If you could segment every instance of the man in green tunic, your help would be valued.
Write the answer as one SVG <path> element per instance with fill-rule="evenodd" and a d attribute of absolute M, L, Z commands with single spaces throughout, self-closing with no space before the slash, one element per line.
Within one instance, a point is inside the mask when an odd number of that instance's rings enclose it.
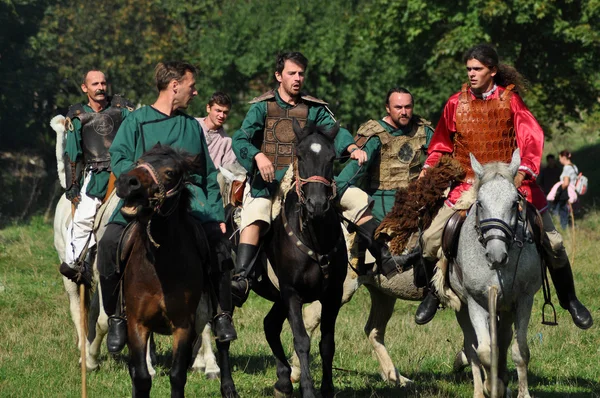
<path fill-rule="evenodd" d="M 362 225 L 363 229 L 374 231 L 387 213 L 391 211 L 395 201 L 396 189 L 407 187 L 410 181 L 418 178 L 430 139 L 433 135 L 433 130 L 430 126 L 430 122 L 413 113 L 414 101 L 411 93 L 406 88 L 396 87 L 388 91 L 385 104 L 387 115 L 379 120 L 370 120 L 360 126 L 356 136 L 356 143 L 367 153 L 368 161 L 360 168 L 356 162 L 349 163 L 342 171 L 336 180 L 338 187 L 353 185 L 360 187 L 374 199 L 373 219 Z M 389 263 L 382 263 L 380 271 L 387 277 L 393 276 L 397 271 L 396 267 Z M 418 260 L 418 255 L 403 256 L 403 264 Z M 366 246 L 371 244 L 361 239 L 358 252 L 363 253 Z M 379 244 L 386 244 L 381 239 Z"/>
<path fill-rule="evenodd" d="M 141 155 L 158 143 L 187 151 L 192 155 L 205 156 L 206 175 L 192 175 L 189 187 L 192 193 L 191 213 L 205 229 L 211 250 L 222 246 L 226 240 L 223 207 L 216 176 L 217 171 L 210 157 L 205 139 L 198 122 L 192 117 L 182 112 L 198 93 L 195 87 L 196 68 L 190 64 L 183 62 L 158 63 L 155 70 L 155 77 L 159 95 L 155 103 L 150 106 L 145 106 L 133 112 L 121 126 L 119 132 L 110 149 L 113 172 L 117 177 L 131 170 Z M 109 317 L 109 329 L 107 339 L 107 347 L 110 352 L 119 352 L 126 344 L 126 320 L 116 314 L 118 285 L 120 278 L 116 265 L 117 245 L 122 232 L 127 222 L 120 211 L 122 201 L 112 217 L 104 235 L 99 244 L 98 265 L 103 296 L 104 309 Z M 230 284 L 233 263 L 229 257 L 219 265 L 219 270 L 210 270 L 212 284 L 219 299 L 219 312 L 213 321 L 213 329 L 217 338 L 222 342 L 234 340 L 237 336 L 232 323 L 231 314 L 232 310 Z M 218 253 L 221 259 L 230 253 Z"/>
<path fill-rule="evenodd" d="M 67 232 L 65 255 L 66 262 L 61 264 L 59 272 L 76 282 L 91 285 L 92 275 L 90 265 L 92 261 L 80 259 L 84 248 L 88 246 L 88 253 L 92 253 L 91 248 L 95 246 L 95 238 L 92 232 L 96 213 L 106 193 L 111 170 L 109 148 L 122 121 L 133 109 L 129 103 L 118 95 L 108 98 L 106 91 L 107 83 L 104 73 L 98 70 L 89 70 L 83 77 L 81 89 L 87 96 L 87 104 L 82 103 L 71 106 L 66 119 L 67 136 L 64 156 L 67 188 L 66 196 L 73 203 L 75 210 Z"/>
<path fill-rule="evenodd" d="M 292 128 L 292 118 L 296 118 L 302 126 L 310 122 L 326 128 L 333 128 L 336 122 L 328 108 L 326 102 L 301 92 L 308 60 L 299 52 L 281 53 L 277 58 L 275 76 L 280 86 L 252 100 L 252 104 L 240 129 L 233 136 L 233 149 L 239 161 L 249 172 L 248 182 L 245 189 L 241 217 L 241 232 L 237 255 L 236 274 L 232 283 L 232 293 L 236 305 L 241 306 L 247 298 L 251 287 L 250 276 L 254 260 L 259 249 L 260 237 L 266 233 L 271 222 L 271 208 L 274 195 L 287 169 L 294 159 L 293 149 L 295 138 Z M 372 217 L 371 212 L 372 200 L 363 190 L 350 186 L 339 197 L 339 206 L 345 218 L 358 225 L 364 224 Z M 367 161 L 366 153 L 357 146 L 348 130 L 341 127 L 334 141 L 338 157 L 349 153 L 350 161 L 359 165 Z M 373 245 L 372 251 L 376 257 L 395 264 L 394 259 L 384 245 Z"/>

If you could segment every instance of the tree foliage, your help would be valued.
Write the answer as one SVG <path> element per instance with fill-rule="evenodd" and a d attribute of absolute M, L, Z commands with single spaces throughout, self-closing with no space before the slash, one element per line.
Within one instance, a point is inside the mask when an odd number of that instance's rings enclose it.
<path fill-rule="evenodd" d="M 177 58 L 189 60 L 202 68 L 198 81 L 200 97 L 188 112 L 202 115 L 205 99 L 216 89 L 231 93 L 235 102 L 229 125 L 231 130 L 238 128 L 252 97 L 274 86 L 275 55 L 282 50 L 301 50 L 309 59 L 306 89 L 312 94 L 328 101 L 342 123 L 354 130 L 367 119 L 382 116 L 385 93 L 393 86 L 403 86 L 414 92 L 417 113 L 435 121 L 448 97 L 467 79 L 461 54 L 472 45 L 485 42 L 496 46 L 503 62 L 514 65 L 531 83 L 525 101 L 548 132 L 563 132 L 567 122 L 578 120 L 583 113 L 593 115 L 598 111 L 600 76 L 596 63 L 600 56 L 600 0 L 459 0 L 452 2 L 440 0 L 348 0 L 337 2 L 314 0 L 281 2 L 244 0 L 180 2 L 172 0 L 111 0 L 95 3 L 60 0 L 52 4 L 46 0 L 3 0 L 0 4 L 0 52 L 3 83 L 0 95 L 0 125 L 4 141 L 17 147 L 34 146 L 48 148 L 52 136 L 46 127 L 50 117 L 83 98 L 79 88 L 82 72 L 92 67 L 103 69 L 109 77 L 114 92 L 123 93 L 135 102 L 150 103 L 156 95 L 152 80 L 154 66 L 158 61 Z"/>

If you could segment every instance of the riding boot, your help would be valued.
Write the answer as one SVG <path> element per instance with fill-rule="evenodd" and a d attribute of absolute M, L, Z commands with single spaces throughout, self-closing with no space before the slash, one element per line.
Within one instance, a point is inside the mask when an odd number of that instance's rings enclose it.
<path fill-rule="evenodd" d="M 120 275 L 115 273 L 109 276 L 100 276 L 100 282 L 102 290 L 102 297 L 104 309 L 108 317 L 107 349 L 111 353 L 118 353 L 123 349 L 127 341 L 127 326 L 126 319 L 121 316 L 116 315 L 119 295 L 119 291 Z"/>
<path fill-rule="evenodd" d="M 420 257 L 420 253 L 414 251 L 405 255 L 392 255 L 389 250 L 387 244 L 381 239 L 375 239 L 374 234 L 379 224 L 374 218 L 356 227 L 357 231 L 360 235 L 367 242 L 369 251 L 376 260 L 383 275 L 388 279 L 408 268 L 416 262 Z"/>
<path fill-rule="evenodd" d="M 590 328 L 593 324 L 593 320 L 591 315 L 587 308 L 579 301 L 576 295 L 572 271 L 569 262 L 567 265 L 555 270 L 550 266 L 548 266 L 561 307 L 569 311 L 576 326 L 584 330 Z"/>
<path fill-rule="evenodd" d="M 440 304 L 440 300 L 437 296 L 431 280 L 437 260 L 432 261 L 422 257 L 421 260 L 422 267 L 427 278 L 427 295 L 424 300 L 420 304 L 415 315 L 415 322 L 419 325 L 423 325 L 431 321 L 434 317 Z"/>
<path fill-rule="evenodd" d="M 237 334 L 233 324 L 232 315 L 233 309 L 231 289 L 231 279 L 229 271 L 225 271 L 218 274 L 218 280 L 212 282 L 214 286 L 216 286 L 218 291 L 216 293 L 219 302 L 217 308 L 217 313 L 212 322 L 213 328 L 213 332 L 219 342 L 227 342 L 237 339 Z"/>
<path fill-rule="evenodd" d="M 259 247 L 255 245 L 241 243 L 238 245 L 237 258 L 237 264 L 236 269 L 238 272 L 233 278 L 231 282 L 231 292 L 234 306 L 241 307 L 248 298 L 252 282 L 250 276 Z"/>

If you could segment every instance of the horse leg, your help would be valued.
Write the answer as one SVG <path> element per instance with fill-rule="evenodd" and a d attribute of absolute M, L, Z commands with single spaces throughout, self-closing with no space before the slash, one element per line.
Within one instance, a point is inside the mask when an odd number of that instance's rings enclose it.
<path fill-rule="evenodd" d="M 390 382 L 400 386 L 404 386 L 413 382 L 411 380 L 401 375 L 396 368 L 385 346 L 385 334 L 388 323 L 392 315 L 396 300 L 396 298 L 384 294 L 375 286 L 369 285 L 365 285 L 369 291 L 371 299 L 371 306 L 368 320 L 364 328 L 364 331 L 370 342 L 377 357 L 380 367 L 380 374 L 384 381 Z"/>
<path fill-rule="evenodd" d="M 146 348 L 149 335 L 149 330 L 144 326 L 137 323 L 135 319 L 129 316 L 128 327 L 128 339 L 127 343 L 130 355 L 129 364 L 129 371 L 132 382 L 132 397 L 137 398 L 150 397 L 150 391 L 152 383 L 152 379 L 147 368 L 146 357 Z"/>
<path fill-rule="evenodd" d="M 321 322 L 321 318 L 322 306 L 320 301 L 315 301 L 304 308 L 303 313 L 304 324 L 308 334 L 311 339 L 315 331 Z M 344 282 L 341 304 L 342 306 L 350 301 L 359 286 L 358 280 L 355 274 L 349 270 L 346 278 Z M 294 384 L 299 381 L 301 376 L 300 367 L 300 363 L 297 354 L 294 352 L 290 361 L 292 368 L 291 379 Z"/>
<path fill-rule="evenodd" d="M 100 297 L 99 284 L 95 291 L 90 304 L 88 319 L 88 331 L 86 353 L 86 367 L 89 372 L 95 370 L 99 367 L 98 360 L 100 354 L 102 341 L 107 332 L 107 317 L 101 305 Z"/>
<path fill-rule="evenodd" d="M 323 398 L 330 398 L 334 396 L 334 388 L 332 374 L 333 360 L 335 352 L 335 324 L 341 305 L 342 289 L 335 289 L 338 291 L 330 291 L 328 295 L 328 299 L 323 303 L 321 329 L 321 340 L 319 345 L 322 362 L 322 377 L 321 394 Z"/>
<path fill-rule="evenodd" d="M 282 298 L 287 304 L 288 312 L 288 320 L 290 324 L 293 336 L 294 348 L 299 358 L 300 362 L 301 375 L 300 382 L 301 395 L 305 398 L 311 398 L 316 397 L 316 393 L 313 380 L 310 371 L 309 363 L 310 345 L 311 341 L 306 331 L 302 317 L 302 302 L 299 296 L 294 292 L 289 289 L 282 288 Z M 336 300 L 340 304 L 341 299 L 341 293 Z M 288 372 L 291 370 L 287 364 Z M 289 381 L 289 372 L 287 376 Z M 339 304 L 335 304 L 337 305 L 339 310 Z"/>
<path fill-rule="evenodd" d="M 500 314 L 500 320 L 498 326 L 498 348 L 499 352 L 498 365 L 498 377 L 502 382 L 506 391 L 505 395 L 510 396 L 510 391 L 508 390 L 509 376 L 507 365 L 508 350 L 510 347 L 513 335 L 512 329 L 514 320 L 513 314 L 509 312 Z"/>
<path fill-rule="evenodd" d="M 473 299 L 469 298 L 466 306 L 463 305 L 457 314 L 457 318 L 463 331 L 465 352 L 471 363 L 471 369 L 473 373 L 473 396 L 477 398 L 483 398 L 485 395 L 485 389 L 483 376 L 489 374 L 491 365 L 490 333 L 487 327 L 488 318 L 487 311 L 477 304 Z"/>
<path fill-rule="evenodd" d="M 530 353 L 527 342 L 527 331 L 533 303 L 533 296 L 528 296 L 520 299 L 517 306 L 515 318 L 515 325 L 516 335 L 512 347 L 512 357 L 517 369 L 518 379 L 518 398 L 531 398 L 528 389 L 527 370 L 530 357 Z"/>
<path fill-rule="evenodd" d="M 81 343 L 80 339 L 81 333 L 81 319 L 80 308 L 79 289 L 78 285 L 73 282 L 67 278 L 63 276 L 62 278 L 69 302 L 69 307 L 72 321 L 75 326 L 77 335 L 76 340 L 77 347 L 80 352 L 81 349 Z"/>
<path fill-rule="evenodd" d="M 315 301 L 304 308 L 303 314 L 304 324 L 310 339 L 321 323 L 322 309 L 322 305 L 320 301 Z M 290 361 L 291 365 L 291 379 L 293 383 L 297 383 L 301 377 L 300 362 L 297 353 L 294 351 Z"/>
<path fill-rule="evenodd" d="M 198 347 L 196 356 L 192 366 L 192 370 L 203 373 L 207 379 L 217 379 L 220 375 L 220 369 L 218 365 L 212 349 L 211 330 L 210 324 L 207 323 L 204 328 L 199 339 L 197 339 L 197 343 Z"/>
<path fill-rule="evenodd" d="M 239 396 L 236 390 L 234 382 L 232 377 L 231 370 L 229 351 L 230 347 L 230 342 L 223 342 L 217 341 L 216 343 L 218 352 L 221 376 L 221 393 L 222 397 L 229 398 L 238 398 Z M 209 339 L 209 348 L 210 346 L 210 328 L 208 333 Z"/>
<path fill-rule="evenodd" d="M 156 363 L 156 356 L 155 354 L 156 346 L 154 342 L 154 335 L 152 334 L 151 333 L 147 343 L 146 350 L 146 362 L 150 376 L 151 376 L 153 379 L 156 374 L 156 371 L 153 366 L 153 362 Z"/>
<path fill-rule="evenodd" d="M 190 364 L 192 355 L 193 343 L 195 336 L 195 332 L 192 324 L 185 327 L 176 328 L 173 332 L 173 360 L 170 373 L 171 395 L 172 398 L 183 398 L 185 386 L 187 379 L 187 370 Z"/>
<path fill-rule="evenodd" d="M 293 387 L 291 380 L 290 381 L 291 368 L 288 362 L 281 342 L 280 336 L 287 313 L 284 303 L 280 300 L 274 303 L 271 309 L 264 319 L 263 324 L 266 339 L 276 359 L 277 371 L 277 375 L 278 379 L 274 386 L 276 397 L 292 397 Z M 302 374 L 304 377 L 304 369 L 302 369 Z"/>

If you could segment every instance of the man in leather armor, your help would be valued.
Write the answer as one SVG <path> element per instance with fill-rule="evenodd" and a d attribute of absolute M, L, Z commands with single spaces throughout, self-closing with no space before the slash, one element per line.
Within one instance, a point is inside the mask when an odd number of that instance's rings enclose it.
<path fill-rule="evenodd" d="M 571 266 L 563 244 L 562 237 L 556 229 L 548 212 L 545 195 L 536 183 L 541 161 L 544 139 L 544 132 L 519 95 L 521 91 L 523 79 L 514 68 L 500 63 L 495 49 L 487 45 L 478 45 L 467 51 L 464 57 L 469 83 L 464 85 L 461 91 L 451 96 L 446 104 L 429 147 L 423 173 L 430 167 L 435 166 L 443 154 L 448 153 L 460 162 L 467 173 L 465 181 L 454 182 L 443 206 L 422 236 L 423 267 L 430 278 L 435 264 L 443 256 L 441 248 L 442 232 L 447 220 L 454 214 L 453 207 L 463 193 L 469 189 L 473 182 L 473 172 L 470 165 L 469 153 L 473 153 L 482 164 L 496 161 L 510 162 L 513 151 L 519 147 L 521 156 L 521 164 L 514 182 L 519 190 L 542 214 L 544 234 L 542 238 L 543 256 L 550 272 L 561 306 L 569 311 L 576 326 L 586 329 L 593 325 L 591 314 L 576 296 Z M 431 288 L 430 293 L 418 308 L 415 319 L 418 324 L 425 324 L 433 318 L 438 307 L 439 301 Z"/>
<path fill-rule="evenodd" d="M 360 168 L 356 162 L 348 163 L 336 179 L 339 192 L 349 185 L 355 185 L 361 188 L 374 199 L 373 218 L 362 227 L 374 230 L 393 206 L 397 189 L 407 187 L 410 181 L 418 178 L 433 131 L 428 121 L 413 113 L 414 103 L 411 93 L 406 88 L 396 87 L 388 91 L 385 104 L 387 115 L 379 120 L 370 120 L 360 126 L 355 137 L 356 142 L 367 154 L 368 161 Z M 399 271 L 395 264 L 378 264 L 382 273 L 389 278 Z M 362 238 L 359 242 L 359 253 L 364 253 L 365 242 Z M 418 259 L 418 253 L 413 253 L 404 263 Z M 382 239 L 381 244 L 387 244 Z"/>
<path fill-rule="evenodd" d="M 68 229 L 65 255 L 67 261 L 59 267 L 62 274 L 77 282 L 91 284 L 91 274 L 90 264 L 84 264 L 84 260 L 80 258 L 84 248 L 88 246 L 88 254 L 96 242 L 92 232 L 95 215 L 106 194 L 111 170 L 109 148 L 122 121 L 133 109 L 125 99 L 116 95 L 109 99 L 106 92 L 107 82 L 103 72 L 96 70 L 89 70 L 83 77 L 81 88 L 88 100 L 86 104 L 76 104 L 70 107 L 66 119 L 67 136 L 64 157 L 66 176 L 66 196 L 75 205 L 71 224 Z"/>
<path fill-rule="evenodd" d="M 212 325 L 215 336 L 222 343 L 238 338 L 232 322 L 231 273 L 233 266 L 228 239 L 225 235 L 224 210 L 217 180 L 217 171 L 210 157 L 206 141 L 200 125 L 196 119 L 183 112 L 198 93 L 195 86 L 196 67 L 186 62 L 176 61 L 158 64 L 155 69 L 155 80 L 159 94 L 154 104 L 136 109 L 122 124 L 110 150 L 112 170 L 117 177 L 135 167 L 135 162 L 147 151 L 158 143 L 186 151 L 190 155 L 202 157 L 206 175 L 192 174 L 187 187 L 192 193 L 190 214 L 203 228 L 211 253 L 211 266 L 208 272 L 211 286 L 218 302 Z M 123 204 L 122 200 L 112 215 L 98 248 L 98 265 L 104 310 L 108 316 L 107 349 L 113 353 L 121 351 L 127 340 L 127 320 L 117 313 L 119 285 L 122 271 L 117 268 L 117 249 L 121 235 L 128 221 L 121 211 Z"/>
<path fill-rule="evenodd" d="M 336 122 L 325 101 L 305 94 L 301 91 L 304 81 L 304 75 L 308 61 L 300 52 L 281 53 L 277 58 L 275 76 L 280 86 L 252 100 L 250 108 L 240 129 L 233 135 L 233 149 L 241 165 L 249 171 L 248 182 L 245 189 L 241 215 L 241 231 L 237 254 L 237 273 L 232 282 L 232 294 L 236 305 L 241 306 L 248 296 L 252 281 L 250 277 L 253 264 L 259 250 L 260 237 L 266 233 L 271 222 L 271 208 L 274 195 L 287 169 L 294 159 L 294 149 L 295 135 L 292 129 L 292 119 L 296 118 L 302 127 L 308 122 L 331 129 Z M 365 224 L 371 217 L 372 199 L 363 191 L 355 187 L 347 187 L 343 195 L 339 195 L 339 207 L 344 217 L 357 225 Z M 338 157 L 349 154 L 350 162 L 361 164 L 367 160 L 366 153 L 357 146 L 348 130 L 340 128 L 335 139 L 335 146 Z M 374 243 L 373 231 L 363 231 L 372 243 L 373 255 L 394 263 L 394 259 L 386 247 Z"/>

